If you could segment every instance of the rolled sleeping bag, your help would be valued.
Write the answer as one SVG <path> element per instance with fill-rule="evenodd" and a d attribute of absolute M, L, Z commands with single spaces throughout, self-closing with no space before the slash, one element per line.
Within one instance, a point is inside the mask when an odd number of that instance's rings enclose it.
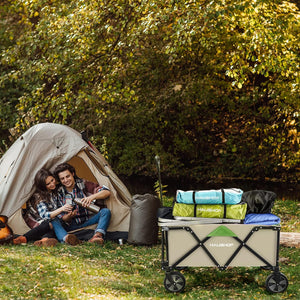
<path fill-rule="evenodd" d="M 176 202 L 180 203 L 189 204 L 235 204 L 240 203 L 243 193 L 242 189 L 234 188 L 226 188 L 228 189 L 210 190 L 193 190 L 187 191 L 177 190 L 176 195 Z"/>

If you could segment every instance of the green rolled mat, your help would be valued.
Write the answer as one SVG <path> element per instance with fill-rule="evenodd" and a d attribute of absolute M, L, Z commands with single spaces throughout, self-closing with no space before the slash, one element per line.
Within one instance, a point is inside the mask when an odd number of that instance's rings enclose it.
<path fill-rule="evenodd" d="M 173 207 L 173 217 L 190 217 L 213 218 L 219 218 L 243 220 L 245 217 L 247 209 L 247 204 L 243 203 L 231 205 L 227 204 L 223 205 L 218 205 L 196 204 L 189 204 L 175 203 Z"/>

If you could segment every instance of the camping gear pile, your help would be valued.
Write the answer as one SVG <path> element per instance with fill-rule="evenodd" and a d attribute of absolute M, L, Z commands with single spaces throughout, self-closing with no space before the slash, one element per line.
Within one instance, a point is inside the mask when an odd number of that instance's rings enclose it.
<path fill-rule="evenodd" d="M 280 218 L 272 213 L 271 211 L 277 196 L 274 192 L 270 191 L 258 190 L 254 190 L 252 191 L 244 192 L 242 196 L 242 200 L 240 201 L 247 203 L 247 210 L 245 218 L 243 224 L 252 224 L 271 225 L 280 224 Z"/>
<path fill-rule="evenodd" d="M 241 189 L 222 189 L 220 190 L 194 191 L 177 191 L 173 207 L 173 219 L 159 218 L 159 226 L 162 232 L 162 269 L 166 272 L 164 282 L 165 289 L 170 292 L 180 292 L 184 290 L 185 284 L 185 277 L 179 270 L 188 267 L 216 267 L 220 270 L 224 270 L 229 267 L 242 266 L 248 267 L 257 266 L 274 271 L 267 277 L 265 285 L 267 290 L 272 293 L 278 293 L 283 292 L 287 289 L 288 283 L 287 277 L 279 271 L 279 266 L 280 218 L 270 213 L 277 195 L 273 192 L 257 190 L 244 193 Z"/>
<path fill-rule="evenodd" d="M 179 220 L 196 220 L 211 223 L 239 223 L 250 224 L 275 225 L 280 223 L 280 218 L 272 214 L 271 210 L 274 204 L 276 198 L 276 194 L 270 191 L 256 190 L 245 192 L 237 188 L 226 188 L 228 189 L 210 190 L 193 190 L 187 191 L 177 190 L 173 208 L 173 218 Z"/>

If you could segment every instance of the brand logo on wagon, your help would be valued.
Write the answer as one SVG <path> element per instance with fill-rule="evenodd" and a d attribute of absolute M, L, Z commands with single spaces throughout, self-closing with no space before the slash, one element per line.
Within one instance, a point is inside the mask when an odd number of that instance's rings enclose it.
<path fill-rule="evenodd" d="M 229 248 L 234 246 L 234 244 L 232 243 L 210 243 L 209 245 L 210 247 L 225 248 Z"/>

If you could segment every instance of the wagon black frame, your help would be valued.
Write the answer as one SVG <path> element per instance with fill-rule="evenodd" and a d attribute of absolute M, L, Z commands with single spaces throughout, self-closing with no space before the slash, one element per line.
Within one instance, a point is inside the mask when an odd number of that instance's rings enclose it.
<path fill-rule="evenodd" d="M 161 225 L 162 238 L 161 240 L 162 258 L 161 262 L 162 270 L 166 271 L 164 283 L 166 289 L 171 292 L 183 292 L 185 285 L 185 278 L 179 271 L 188 267 L 178 267 L 181 262 L 199 248 L 201 247 L 217 268 L 222 271 L 226 269 L 242 248 L 245 248 L 258 258 L 262 263 L 261 268 L 273 271 L 274 272 L 267 277 L 265 286 L 268 291 L 272 293 L 277 293 L 284 292 L 287 288 L 288 284 L 288 280 L 286 276 L 280 272 L 279 263 L 280 230 L 280 226 L 254 226 L 243 240 L 236 236 L 232 236 L 239 244 L 238 248 L 232 254 L 224 265 L 220 265 L 204 244 L 212 237 L 208 236 L 201 240 L 195 233 L 190 226 L 183 226 L 169 227 L 166 225 Z M 269 262 L 247 244 L 248 241 L 254 233 L 260 230 L 272 230 L 277 231 L 276 254 L 276 264 L 274 265 Z M 171 265 L 169 263 L 169 253 L 168 232 L 171 230 L 184 230 L 190 233 L 197 243 L 197 244 L 179 258 L 178 258 L 176 262 Z"/>

